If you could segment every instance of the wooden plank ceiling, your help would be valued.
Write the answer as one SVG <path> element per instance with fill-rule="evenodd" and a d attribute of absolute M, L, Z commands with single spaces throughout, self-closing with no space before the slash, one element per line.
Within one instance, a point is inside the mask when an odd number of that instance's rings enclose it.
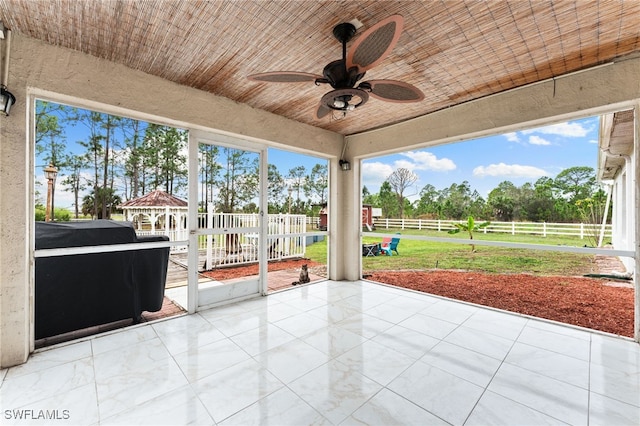
<path fill-rule="evenodd" d="M 0 0 L 0 18 L 7 28 L 51 44 L 77 50 L 182 84 L 202 90 L 305 123 L 344 134 L 353 134 L 407 120 L 474 99 L 637 54 L 640 50 L 640 0 L 488 1 L 302 1 L 233 0 L 229 1 L 128 0 Z M 364 24 L 359 33 L 392 14 L 401 14 L 405 21 L 403 33 L 394 50 L 381 64 L 368 71 L 365 79 L 393 79 L 407 82 L 421 89 L 427 97 L 419 103 L 396 104 L 374 99 L 340 120 L 330 115 L 318 121 L 314 116 L 321 96 L 331 89 L 328 85 L 260 83 L 247 80 L 249 74 L 272 71 L 297 71 L 320 74 L 326 64 L 341 57 L 341 47 L 331 32 L 337 23 L 358 19 Z"/>

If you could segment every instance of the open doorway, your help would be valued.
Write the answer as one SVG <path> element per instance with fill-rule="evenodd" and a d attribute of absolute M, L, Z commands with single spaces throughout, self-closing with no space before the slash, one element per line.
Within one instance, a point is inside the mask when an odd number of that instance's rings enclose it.
<path fill-rule="evenodd" d="M 320 230 L 318 225 L 320 213 L 327 204 L 328 184 L 327 160 L 293 152 L 261 147 L 254 144 L 237 141 L 232 146 L 221 144 L 216 135 L 208 135 L 194 132 L 194 137 L 198 142 L 198 244 L 200 256 L 198 260 L 199 286 L 214 287 L 231 298 L 248 297 L 256 292 L 266 294 L 326 279 L 327 275 L 327 252 L 326 229 Z M 208 299 L 204 304 L 199 295 L 198 306 L 205 306 L 222 302 Z M 259 169 L 266 152 L 266 178 Z M 263 196 L 259 196 L 258 189 L 264 187 Z M 263 198 L 266 208 L 261 206 Z"/>
<path fill-rule="evenodd" d="M 184 313 L 184 309 L 165 296 L 165 285 L 169 280 L 168 267 L 172 253 L 186 250 L 186 212 L 182 203 L 187 191 L 186 147 L 188 134 L 185 130 L 44 100 L 36 100 L 34 117 L 35 121 L 34 195 L 35 215 L 35 338 L 37 347 L 72 339 L 136 323 Z"/>

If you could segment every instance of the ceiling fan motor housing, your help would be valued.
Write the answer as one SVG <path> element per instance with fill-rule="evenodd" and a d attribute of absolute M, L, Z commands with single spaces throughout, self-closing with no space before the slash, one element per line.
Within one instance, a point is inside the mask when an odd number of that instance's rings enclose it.
<path fill-rule="evenodd" d="M 337 60 L 326 65 L 323 71 L 323 75 L 328 83 L 335 89 L 352 88 L 358 81 L 364 77 L 364 73 L 358 73 L 357 68 L 353 67 L 347 71 L 344 60 Z"/>

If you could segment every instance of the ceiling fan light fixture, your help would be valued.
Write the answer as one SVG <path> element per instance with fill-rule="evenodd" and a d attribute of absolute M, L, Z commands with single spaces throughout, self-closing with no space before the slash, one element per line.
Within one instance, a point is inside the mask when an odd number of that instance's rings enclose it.
<path fill-rule="evenodd" d="M 345 89 L 339 89 L 328 92 L 321 98 L 321 105 L 322 105 L 332 110 L 345 111 L 352 111 L 361 106 L 364 105 L 369 98 L 369 94 L 365 91 L 355 88 L 347 88 Z"/>

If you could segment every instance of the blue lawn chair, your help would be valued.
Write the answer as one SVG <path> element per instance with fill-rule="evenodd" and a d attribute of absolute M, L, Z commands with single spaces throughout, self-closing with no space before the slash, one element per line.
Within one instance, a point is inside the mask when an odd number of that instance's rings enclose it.
<path fill-rule="evenodd" d="M 400 237 L 394 237 L 389 240 L 391 241 L 387 241 L 386 242 L 387 238 L 383 239 L 383 241 L 380 247 L 380 250 L 384 252 L 387 255 L 391 256 L 393 250 L 398 255 L 397 247 L 399 243 L 400 239 Z M 396 235 L 400 235 L 400 233 L 396 233 Z"/>

